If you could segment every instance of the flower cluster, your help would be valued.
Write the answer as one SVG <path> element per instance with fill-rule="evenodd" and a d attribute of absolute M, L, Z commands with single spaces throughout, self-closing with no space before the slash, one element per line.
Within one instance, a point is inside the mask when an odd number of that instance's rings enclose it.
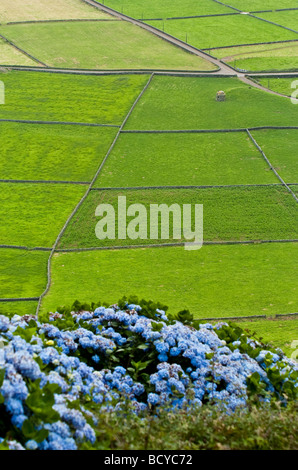
<path fill-rule="evenodd" d="M 59 313 L 50 314 L 48 322 L 41 322 L 33 316 L 15 316 L 10 319 L 0 314 L 0 408 L 2 418 L 0 444 L 6 443 L 9 449 L 76 450 L 82 442 L 95 442 L 97 421 L 94 406 L 106 411 L 117 411 L 127 399 L 135 413 L 165 405 L 173 407 L 200 406 L 207 402 L 222 406 L 229 412 L 247 403 L 249 379 L 254 377 L 253 386 L 261 385 L 266 399 L 276 393 L 276 386 L 270 379 L 270 371 L 278 371 L 278 383 L 296 389 L 298 384 L 297 364 L 284 357 L 281 351 L 272 352 L 261 348 L 257 342 L 240 334 L 233 342 L 228 344 L 222 338 L 223 330 L 229 326 L 224 323 L 213 325 L 206 323 L 195 326 L 185 325 L 179 321 L 169 320 L 164 311 L 157 309 L 154 319 L 146 317 L 139 306 L 130 303 L 124 310 L 117 306 L 96 308 L 93 312 L 71 312 L 71 327 L 63 328 L 63 315 Z M 12 435 L 11 429 L 19 430 L 15 436 L 24 436 L 19 441 L 12 439 L 6 441 L 6 434 Z M 88 407 L 88 402 L 93 404 L 92 413 Z"/>

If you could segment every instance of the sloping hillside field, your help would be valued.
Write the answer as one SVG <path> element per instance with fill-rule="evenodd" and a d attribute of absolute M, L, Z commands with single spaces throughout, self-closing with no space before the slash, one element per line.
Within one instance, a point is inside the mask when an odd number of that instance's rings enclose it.
<path fill-rule="evenodd" d="M 136 415 L 170 402 L 174 409 L 202 405 L 227 401 L 225 412 L 246 405 L 252 394 L 259 401 L 277 400 L 287 405 L 297 391 L 297 370 L 288 357 L 296 358 L 298 341 L 298 157 L 298 0 L 150 0 L 26 0 L 0 0 L 0 449 L 94 449 L 96 439 L 113 450 L 124 441 L 108 441 L 108 434 L 84 414 L 101 402 L 104 411 L 121 410 L 119 398 L 123 392 Z M 248 447 L 268 448 L 269 432 L 258 425 Z M 17 395 L 21 381 L 16 386 L 2 364 L 24 381 L 27 395 Z M 292 435 L 277 445 L 297 448 Z M 84 421 L 74 422 L 78 402 Z M 188 444 L 195 449 L 197 436 L 195 430 Z M 246 328 L 254 332 L 253 341 L 246 336 Z M 144 447 L 151 449 L 147 431 Z M 228 436 L 238 428 L 228 425 Z M 265 343 L 254 342 L 259 334 Z M 284 350 L 265 354 L 275 347 Z M 55 394 L 61 400 L 55 409 Z M 133 438 L 125 448 L 132 449 Z"/>
<path fill-rule="evenodd" d="M 155 77 L 139 101 L 91 188 L 90 193 L 70 222 L 59 243 L 58 250 L 85 248 L 178 243 L 184 239 L 156 240 L 145 239 L 129 240 L 98 240 L 95 234 L 96 219 L 95 210 L 99 203 L 110 203 L 117 209 L 118 196 L 125 196 L 128 204 L 139 203 L 148 208 L 150 204 L 204 204 L 204 238 L 206 242 L 275 241 L 296 239 L 297 207 L 293 194 L 283 186 L 245 131 L 246 126 L 289 125 L 296 119 L 297 109 L 289 101 L 248 87 L 234 78 L 193 78 Z M 2 122 L 0 127 L 3 137 L 3 145 L 1 205 L 2 209 L 1 244 L 31 248 L 51 248 L 68 217 L 85 193 L 114 139 L 125 114 L 150 77 L 136 75 L 95 77 L 9 72 L 2 76 L 8 88 L 13 84 L 22 84 L 24 95 L 13 86 L 10 101 L 0 109 Z M 130 291 L 141 295 L 134 276 L 143 285 L 142 277 L 149 269 L 153 293 L 157 289 L 161 298 L 176 290 L 182 279 L 186 279 L 192 293 L 196 291 L 198 271 L 195 264 L 184 264 L 185 273 L 177 272 L 174 285 L 166 273 L 167 264 L 176 272 L 176 256 L 188 256 L 183 249 L 174 248 L 146 248 L 147 256 L 125 276 Z M 295 129 L 255 130 L 251 133 L 286 183 L 295 184 Z M 240 308 L 243 290 L 238 287 L 238 272 L 231 270 L 231 292 L 222 302 L 225 307 L 200 309 L 189 294 L 184 306 L 193 308 L 196 317 L 237 315 L 260 314 L 259 298 L 250 292 L 249 310 Z M 100 259 L 100 273 L 106 263 L 114 284 L 122 283 L 123 271 L 108 261 L 112 252 L 90 252 L 86 258 L 89 274 L 98 272 Z M 275 290 L 279 303 L 269 302 L 265 313 L 293 313 L 297 306 L 295 298 L 289 301 L 287 288 L 283 293 Z M 203 303 L 214 291 L 221 264 L 209 261 L 206 257 L 206 287 L 200 297 Z M 257 286 L 263 274 L 257 272 L 265 251 L 277 250 L 277 244 L 251 246 L 249 251 L 255 264 L 255 273 L 250 281 Z M 54 308 L 49 299 L 57 297 L 54 289 L 62 289 L 69 301 L 68 289 L 63 289 L 64 281 L 56 277 L 53 263 L 53 281 L 44 308 Z M 77 285 L 78 279 L 71 274 L 76 264 L 76 254 L 64 254 L 71 262 L 66 264 L 68 284 Z M 234 263 L 241 266 L 245 245 L 229 247 Z M 131 265 L 133 252 L 137 259 L 143 252 L 128 249 L 121 253 L 121 258 Z M 213 100 L 217 88 L 228 90 L 227 101 L 222 104 Z M 287 248 L 291 261 L 295 259 L 296 243 L 280 244 L 281 254 Z M 83 277 L 84 298 L 93 297 L 95 288 Z M 280 283 L 288 285 L 289 267 L 277 270 Z M 31 84 L 30 106 L 26 107 L 26 81 Z M 7 297 L 23 296 L 16 283 L 14 296 L 7 292 Z M 261 102 L 265 104 L 257 116 L 252 111 Z M 216 254 L 218 247 L 209 245 L 208 250 Z M 205 246 L 193 257 L 204 256 Z M 119 95 L 108 93 L 117 87 Z M 90 105 L 84 106 L 90 91 Z M 2 309 L 9 310 L 9 304 L 3 304 Z M 19 230 L 14 230 L 17 217 Z M 161 102 L 165 109 L 159 114 Z M 244 273 L 249 278 L 249 271 L 246 267 Z M 68 124 L 61 123 L 62 115 Z M 3 267 L 11 262 L 4 260 Z M 21 118 L 22 122 L 10 122 Z M 67 101 L 68 92 L 72 102 Z M 209 132 L 200 132 L 205 127 Z"/>
<path fill-rule="evenodd" d="M 109 450 L 96 456 L 98 465 L 122 464 L 133 468 L 146 459 L 130 457 L 130 450 L 154 450 L 155 464 L 201 464 L 194 450 L 297 450 L 298 342 L 298 105 L 298 0 L 0 0 L 0 450 Z M 118 450 L 126 450 L 126 458 L 118 460 Z"/>
<path fill-rule="evenodd" d="M 297 297 L 288 298 L 288 289 L 269 289 L 264 297 L 268 300 L 263 307 L 250 286 L 247 295 L 239 285 L 239 272 L 231 270 L 229 294 L 224 288 L 220 308 L 210 301 L 220 276 L 222 259 L 215 262 L 217 250 L 225 250 L 225 243 L 233 255 L 231 264 L 242 268 L 243 283 L 259 287 L 264 274 L 263 260 L 266 253 L 279 249 L 293 262 L 295 258 L 297 233 L 296 164 L 295 151 L 298 129 L 297 108 L 289 100 L 258 89 L 234 76 L 162 76 L 146 74 L 108 74 L 100 76 L 10 70 L 3 68 L 1 78 L 5 87 L 6 99 L 0 110 L 1 162 L 1 246 L 3 279 L 0 310 L 9 313 L 11 307 L 20 312 L 20 305 L 32 306 L 39 298 L 42 311 L 56 307 L 57 302 L 71 301 L 72 292 L 79 281 L 84 299 L 92 300 L 96 290 L 86 276 L 83 264 L 87 263 L 90 279 L 107 270 L 95 296 L 108 296 L 107 275 L 120 295 L 131 294 L 144 295 L 139 286 L 147 283 L 142 278 L 150 271 L 150 295 L 167 302 L 187 279 L 187 294 L 181 308 L 191 308 L 195 317 L 246 316 L 260 314 L 289 314 L 297 311 Z M 216 70 L 216 65 L 187 52 L 120 18 L 78 0 L 46 4 L 33 0 L 21 9 L 2 2 L 1 11 L 3 40 L 0 59 L 14 56 L 14 63 L 42 67 L 41 63 L 68 68 L 160 68 Z M 171 34 L 183 38 L 176 28 L 188 24 L 194 39 L 197 27 L 206 43 L 192 42 L 197 47 L 215 46 L 205 33 L 213 34 L 208 22 L 213 22 L 225 38 L 225 42 L 216 37 L 224 45 L 271 40 L 290 40 L 287 47 L 295 47 L 295 32 L 274 25 L 279 12 L 265 12 L 260 16 L 275 19 L 270 23 L 240 13 L 244 5 L 225 5 L 211 1 L 182 3 L 178 0 L 170 3 L 108 2 L 108 6 L 135 18 L 155 20 L 150 24 L 168 21 Z M 98 239 L 95 230 L 98 219 L 96 209 L 99 204 L 111 204 L 118 222 L 118 197 L 126 198 L 127 205 L 142 204 L 148 212 L 151 204 L 202 204 L 204 212 L 204 247 L 192 256 L 204 259 L 205 277 L 195 262 L 183 262 L 183 256 L 191 258 L 180 245 L 188 240 L 183 236 L 172 233 L 174 220 L 169 220 L 169 237 L 150 239 L 150 215 L 143 237 L 122 239 L 116 231 L 114 239 Z M 67 287 L 51 251 L 53 246 L 68 261 L 65 265 Z M 280 285 L 288 286 L 290 271 L 286 264 L 277 271 Z M 114 255 L 110 248 L 128 247 L 119 253 L 121 269 L 110 261 Z M 280 12 L 280 26 L 291 27 L 289 11 Z M 275 86 L 278 78 L 258 78 L 260 84 Z M 233 49 L 220 48 L 219 57 L 233 56 Z M 225 90 L 225 103 L 216 102 L 217 90 Z M 48 283 L 47 264 L 49 256 L 53 280 Z M 80 260 L 82 279 L 78 281 L 76 259 Z M 246 249 L 249 253 L 251 272 L 244 263 Z M 258 12 L 259 5 L 255 1 L 246 11 Z M 30 282 L 19 281 L 30 268 Z M 242 36 L 233 37 L 232 22 Z M 12 261 L 14 255 L 25 263 L 24 267 Z M 124 277 L 122 268 L 125 264 L 132 267 Z M 91 250 L 83 256 L 71 250 Z M 205 287 L 199 294 L 195 288 L 203 282 Z M 268 286 L 273 271 L 267 268 Z M 270 301 L 270 290 L 279 300 Z M 102 48 L 102 41 L 110 45 L 108 50 Z M 168 265 L 176 280 L 169 278 Z M 245 30 L 251 26 L 253 37 Z M 162 230 L 160 219 L 156 229 Z M 12 263 L 20 268 L 11 270 Z M 276 9 L 271 3 L 267 10 Z M 245 247 L 241 242 L 254 244 Z M 247 58 L 250 51 L 246 45 Z"/>

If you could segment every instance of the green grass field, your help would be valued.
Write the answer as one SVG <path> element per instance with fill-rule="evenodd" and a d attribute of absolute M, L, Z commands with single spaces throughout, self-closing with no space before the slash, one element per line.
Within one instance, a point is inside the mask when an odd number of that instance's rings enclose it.
<path fill-rule="evenodd" d="M 2 122 L 0 126 L 1 152 L 0 171 L 1 179 L 68 181 L 90 182 L 95 174 L 97 169 L 107 152 L 117 132 L 118 128 L 77 126 L 71 125 L 39 125 Z"/>
<path fill-rule="evenodd" d="M 256 333 L 259 338 L 263 338 L 262 341 L 267 343 L 268 342 L 275 347 L 281 348 L 285 354 L 286 354 L 290 357 L 296 348 L 297 347 L 291 347 L 293 341 L 297 340 L 298 334 L 298 320 L 296 316 L 292 319 L 277 319 L 273 321 L 266 321 L 258 320 L 246 322 L 244 321 L 239 324 L 240 327 L 244 328 Z"/>
<path fill-rule="evenodd" d="M 0 244 L 15 245 L 30 247 L 51 247 L 54 243 L 65 222 L 75 206 L 79 202 L 86 190 L 85 186 L 75 185 L 69 185 L 13 183 L 0 183 L 1 190 L 0 193 Z"/>
<path fill-rule="evenodd" d="M 298 130 L 291 129 L 293 130 L 265 130 L 253 132 L 253 136 L 261 147 L 264 152 L 271 163 L 286 183 L 298 183 L 298 161 L 296 156 L 297 152 L 297 144 Z"/>
<path fill-rule="evenodd" d="M 291 239 L 296 238 L 297 232 L 297 209 L 294 199 L 287 190 L 279 187 L 220 188 L 204 189 L 157 190 L 119 191 L 115 190 L 103 191 L 92 191 L 70 223 L 60 243 L 59 248 L 78 248 L 101 246 L 118 246 L 186 241 L 182 238 L 173 238 L 173 223 L 170 216 L 169 240 L 161 238 L 160 229 L 161 223 L 159 219 L 159 234 L 157 239 L 150 238 L 150 204 L 165 204 L 169 206 L 177 203 L 181 208 L 183 204 L 203 204 L 204 216 L 204 241 L 252 240 Z M 134 241 L 130 238 L 120 239 L 116 229 L 116 239 L 108 239 L 100 240 L 96 237 L 95 230 L 96 225 L 100 218 L 95 216 L 96 207 L 100 204 L 111 204 L 114 208 L 116 215 L 116 228 L 118 219 L 118 196 L 126 196 L 126 204 L 127 208 L 132 204 L 143 204 L 147 211 L 147 238 L 138 238 Z M 127 227 L 136 216 L 127 216 Z M 192 230 L 195 230 L 195 219 L 193 213 L 192 220 Z"/>
<path fill-rule="evenodd" d="M 35 315 L 38 303 L 37 301 L 19 301 L 15 302 L 1 302 L 0 305 L 0 315 L 3 314 L 10 317 L 14 315 L 14 314 L 21 315 Z"/>
<path fill-rule="evenodd" d="M 265 92 L 249 86 L 235 78 L 162 77 L 156 76 L 134 110 L 124 129 L 155 130 L 206 129 L 227 129 L 263 126 L 280 126 L 284 125 L 295 126 L 298 122 L 298 108 L 285 98 L 271 95 Z M 223 89 L 226 93 L 226 102 L 216 102 L 216 92 Z"/>
<path fill-rule="evenodd" d="M 277 71 L 298 70 L 298 61 L 297 57 L 298 53 L 298 42 L 285 42 L 283 43 L 268 44 L 249 46 L 245 46 L 228 48 L 216 49 L 211 50 L 210 53 L 233 67 L 244 70 L 255 71 Z"/>
<path fill-rule="evenodd" d="M 122 21 L 105 21 L 103 22 L 66 22 L 12 25 L 0 27 L 0 33 L 41 61 L 49 66 L 76 69 L 163 69 L 186 70 L 212 70 L 217 69 L 214 65 L 195 55 L 187 52 L 130 23 Z M 106 45 L 109 44 L 109 51 L 107 54 Z"/>
<path fill-rule="evenodd" d="M 133 294 L 167 304 L 174 313 L 187 307 L 198 318 L 284 314 L 297 312 L 297 243 L 258 243 L 262 240 L 297 239 L 297 207 L 293 197 L 279 182 L 245 132 L 227 133 L 122 133 L 107 160 L 94 186 L 99 188 L 138 187 L 137 190 L 93 190 L 70 223 L 59 244 L 60 249 L 137 245 L 132 249 L 55 253 L 51 264 L 52 280 L 49 292 L 43 300 L 42 311 L 55 310 L 60 304 L 70 304 L 75 300 L 115 303 L 121 296 Z M 119 127 L 149 79 L 150 73 L 101 76 L 10 71 L 8 67 L 0 76 L 5 86 L 5 105 L 0 105 L 0 119 L 57 122 L 53 125 L 6 122 L 0 122 L 1 153 L 0 179 L 90 182 L 94 176 L 115 137 Z M 29 0 L 25 2 L 2 0 L 0 7 L 0 33 L 47 65 L 60 68 L 97 69 L 120 69 L 215 70 L 213 65 L 125 21 L 120 21 L 78 0 Z M 127 122 L 124 130 L 191 130 L 234 129 L 263 126 L 297 126 L 298 108 L 285 98 L 274 96 L 249 86 L 236 78 L 155 76 Z M 298 70 L 297 53 L 298 35 L 247 15 L 234 15 L 235 10 L 211 0 L 171 0 L 145 2 L 141 0 L 107 0 L 105 4 L 167 32 L 199 48 L 210 49 L 211 54 L 238 68 L 248 70 Z M 98 240 L 95 235 L 96 222 L 95 209 L 99 203 L 111 203 L 115 208 L 118 195 L 127 196 L 127 204 L 142 203 L 147 209 L 152 203 L 204 204 L 204 241 L 258 241 L 250 245 L 205 245 L 199 250 L 186 251 L 183 247 L 139 248 L 139 244 L 178 242 L 183 239 Z M 0 244 L 51 247 L 69 216 L 87 189 L 87 185 L 0 183 Z M 50 252 L 1 248 L 0 253 L 0 298 L 41 296 L 47 282 L 47 262 Z M 287 183 L 297 183 L 296 144 L 298 130 L 260 130 L 251 132 L 273 165 Z M 297 339 L 297 319 L 242 322 L 240 326 L 251 327 L 291 355 L 291 340 Z M 298 0 L 245 0 L 231 0 L 228 5 L 246 11 L 298 7 Z M 0 39 L 0 65 L 39 65 Z M 0 314 L 35 313 L 37 301 L 24 302 L 0 302 Z M 275 12 L 256 15 L 297 30 L 297 12 Z M 290 96 L 292 79 L 259 78 L 259 83 Z M 268 186 L 192 189 L 141 189 L 145 186 L 263 185 Z M 6 25 L 10 21 L 58 20 L 63 19 L 97 19 L 106 21 L 60 22 Z M 296 39 L 292 42 L 225 48 L 221 46 Z M 227 98 L 223 104 L 215 100 L 217 90 L 225 90 Z M 165 20 L 167 17 L 220 15 L 201 18 Z M 61 122 L 99 124 L 106 126 L 60 125 Z M 148 18 L 164 18 L 152 22 Z M 297 195 L 296 186 L 290 186 Z"/>
<path fill-rule="evenodd" d="M 59 291 L 54 293 L 54 306 L 83 297 L 88 300 L 105 284 L 101 299 L 109 301 L 109 296 L 133 293 L 181 306 L 200 307 L 200 316 L 252 315 L 258 313 L 288 313 L 295 308 L 294 274 L 290 282 L 286 281 L 292 266 L 296 244 L 266 244 L 269 251 L 265 254 L 265 245 L 241 246 L 205 246 L 191 259 L 184 248 L 142 249 L 56 255 L 52 266 L 53 282 L 49 295 L 44 300 L 45 309 L 52 302 L 54 289 L 59 285 Z M 102 178 L 95 183 L 114 186 L 137 185 L 142 176 L 142 185 L 221 184 L 257 184 L 278 182 L 265 165 L 261 156 L 244 133 L 211 134 L 122 134 L 103 168 Z M 126 128 L 136 129 L 219 128 L 276 124 L 295 124 L 297 109 L 288 101 L 252 89 L 235 79 L 155 77 L 130 118 Z M 119 125 L 148 80 L 149 75 L 107 76 L 100 77 L 11 72 L 2 75 L 9 100 L 0 109 L 1 118 L 105 123 Z M 190 190 L 124 191 L 129 203 L 200 203 L 204 204 L 204 240 L 242 240 L 296 238 L 296 210 L 294 198 L 279 186 L 274 187 Z M 0 128 L 3 138 L 3 158 L 0 171 L 3 178 L 29 179 L 88 180 L 93 176 L 116 132 L 117 128 L 6 123 L 1 122 Z M 87 186 L 43 184 L 2 184 L 1 201 L 2 209 L 0 239 L 2 244 L 50 247 L 75 206 L 85 192 Z M 96 205 L 103 201 L 114 203 L 119 192 L 115 191 L 93 191 L 70 224 L 61 241 L 60 248 L 91 247 L 100 244 L 94 233 L 97 220 L 94 215 Z M 45 288 L 46 252 L 40 265 L 26 268 L 23 273 L 35 271 L 25 284 L 26 289 L 19 295 L 40 295 Z M 28 313 L 37 305 L 33 303 L 0 304 L 1 310 Z M 9 287 L 4 289 L 5 298 L 12 297 L 14 284 L 18 287 L 19 269 L 11 269 Z M 56 263 L 61 255 L 75 264 L 63 279 Z M 273 145 L 287 148 L 289 165 L 292 151 L 289 139 L 285 145 L 284 133 L 279 132 Z M 216 103 L 215 95 L 218 88 L 227 91 L 227 102 Z M 206 253 L 199 266 L 208 271 L 206 279 L 197 274 L 198 255 Z M 119 274 L 112 287 L 106 280 L 109 269 Z M 97 277 L 89 283 L 94 267 L 100 272 L 100 284 Z M 270 281 L 275 283 L 273 300 L 268 294 Z M 200 289 L 197 293 L 195 279 L 189 286 L 189 276 L 194 279 L 200 278 Z M 250 257 L 247 266 L 244 261 L 245 253 L 254 253 L 262 254 Z M 253 286 L 248 302 L 241 295 Z M 220 248 L 226 254 L 221 261 L 216 254 Z M 177 268 L 172 254 L 179 254 Z M 16 266 L 11 259 L 2 266 Z M 277 249 L 280 257 L 277 264 L 271 252 L 276 256 Z M 134 278 L 126 274 L 132 270 Z M 260 130 L 253 135 L 259 138 Z M 219 303 L 224 293 L 225 301 Z M 290 255 L 284 252 L 286 246 Z"/>
<path fill-rule="evenodd" d="M 6 65 L 10 65 L 33 66 L 37 66 L 40 65 L 36 62 L 30 59 L 29 57 L 22 53 L 6 42 L 4 40 L 0 39 L 0 63 Z"/>
<path fill-rule="evenodd" d="M 257 77 L 257 81 L 264 86 L 274 91 L 276 91 L 283 94 L 287 96 L 291 96 L 294 91 L 297 90 L 298 86 L 298 78 L 293 77 L 289 78 L 274 78 L 270 77 L 266 78 Z M 292 86 L 293 83 L 293 88 Z"/>
<path fill-rule="evenodd" d="M 139 297 L 159 301 L 169 306 L 171 313 L 187 308 L 198 318 L 256 315 L 270 315 L 297 311 L 297 280 L 296 270 L 297 244 L 288 243 L 284 244 L 271 244 L 231 246 L 205 246 L 200 250 L 187 252 L 182 247 L 118 250 L 94 252 L 66 253 L 55 253 L 52 265 L 53 282 L 49 293 L 44 300 L 42 311 L 52 311 L 61 305 L 71 305 L 75 299 L 85 302 L 97 301 L 115 303 L 124 295 L 138 295 Z"/>
<path fill-rule="evenodd" d="M 298 0 L 266 0 L 266 3 L 262 0 L 227 0 L 227 4 L 243 11 L 248 11 L 269 10 L 273 10 L 285 8 L 298 8 Z"/>
<path fill-rule="evenodd" d="M 280 25 L 294 30 L 298 32 L 298 10 L 293 10 L 291 11 L 282 11 L 266 13 L 258 13 L 257 16 L 264 19 L 275 23 Z M 296 8 L 298 8 L 298 4 L 296 1 Z"/>
<path fill-rule="evenodd" d="M 168 134 L 122 134 L 97 180 L 94 184 L 95 187 L 124 187 L 192 185 L 262 184 L 279 182 L 269 168 L 245 132 L 240 133 Z"/>
<path fill-rule="evenodd" d="M 204 15 L 228 13 L 232 13 L 231 9 L 220 4 L 209 0 L 200 0 L 199 2 L 196 0 L 165 0 L 161 3 L 160 0 L 153 0 L 149 2 L 142 0 L 105 0 L 105 5 L 132 17 L 140 19 L 151 18 L 162 18 L 182 16 Z"/>
<path fill-rule="evenodd" d="M 249 44 L 273 41 L 278 41 L 292 39 L 297 39 L 297 34 L 293 32 L 265 22 L 250 16 L 244 15 L 232 15 L 230 16 L 223 16 L 185 19 L 173 20 L 145 21 L 149 24 L 196 47 L 201 49 L 213 47 L 220 47 L 234 45 Z"/>
<path fill-rule="evenodd" d="M 0 107 L 0 119 L 17 119 L 51 121 L 61 121 L 120 125 L 137 97 L 150 77 L 146 75 L 105 76 L 101 77 L 93 76 L 80 76 L 64 74 L 49 74 L 38 72 L 25 72 L 12 71 L 0 74 L 0 79 L 4 82 L 6 93 L 6 103 Z"/>
<path fill-rule="evenodd" d="M 49 254 L 48 252 L 11 249 L 1 249 L 0 254 L 0 298 L 26 298 L 39 296 L 44 289 L 47 281 L 46 265 Z M 2 304 L 0 303 L 0 313 Z"/>

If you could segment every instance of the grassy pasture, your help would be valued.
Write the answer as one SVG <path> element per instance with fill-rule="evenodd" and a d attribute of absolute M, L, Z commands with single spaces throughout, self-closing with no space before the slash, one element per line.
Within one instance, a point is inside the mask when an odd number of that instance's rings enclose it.
<path fill-rule="evenodd" d="M 42 125 L 2 122 L 0 126 L 1 152 L 0 171 L 1 179 L 38 180 L 78 181 L 85 182 L 91 181 L 96 171 L 108 150 L 117 132 L 117 128 L 99 127 L 51 125 Z"/>
<path fill-rule="evenodd" d="M 287 8 L 298 8 L 298 0 L 266 0 L 266 3 L 262 0 L 227 0 L 226 3 L 240 10 L 245 11 L 272 10 Z"/>
<path fill-rule="evenodd" d="M 158 69 L 193 70 L 211 70 L 215 68 L 213 64 L 185 51 L 130 23 L 124 21 L 108 22 L 81 22 L 24 24 L 4 26 L 0 27 L 0 32 L 35 57 L 50 66 L 77 69 Z M 109 43 L 109 51 L 105 48 Z"/>
<path fill-rule="evenodd" d="M 297 148 L 297 144 L 298 130 L 291 129 L 293 130 L 265 130 L 253 132 L 253 136 L 261 147 L 264 152 L 271 163 L 283 179 L 288 183 L 298 183 L 298 171 Z"/>
<path fill-rule="evenodd" d="M 241 133 L 195 134 L 122 134 L 116 144 L 94 186 L 99 187 L 133 187 L 150 186 L 203 185 L 252 184 L 274 183 L 279 182 L 245 132 Z"/>
<path fill-rule="evenodd" d="M 23 315 L 27 315 L 25 314 L 31 315 L 31 314 L 35 315 L 38 303 L 37 301 L 21 301 L 17 302 L 1 302 L 0 305 L 0 315 L 3 314 L 9 316 L 13 316 L 14 314 Z"/>
<path fill-rule="evenodd" d="M 5 41 L 1 39 L 0 40 L 0 64 L 9 65 L 33 66 L 35 66 L 40 65 L 36 62 L 32 60 L 27 56 L 16 49 Z"/>
<path fill-rule="evenodd" d="M 298 42 L 286 42 L 284 43 L 266 44 L 262 45 L 246 46 L 231 48 L 215 49 L 210 51 L 212 55 L 213 55 L 234 67 L 241 69 L 252 71 L 268 71 L 275 70 L 279 71 L 286 70 L 298 70 Z"/>
<path fill-rule="evenodd" d="M 293 32 L 265 22 L 247 15 L 233 15 L 229 16 L 220 16 L 188 19 L 147 21 L 145 22 L 172 35 L 200 49 L 205 48 L 218 47 L 274 41 L 278 41 L 290 39 L 297 39 L 297 34 Z"/>
<path fill-rule="evenodd" d="M 185 251 L 183 247 L 120 250 L 72 253 L 56 253 L 53 260 L 52 268 L 53 282 L 50 290 L 43 302 L 43 311 L 52 311 L 60 305 L 72 304 L 75 299 L 85 302 L 97 301 L 114 303 L 124 295 L 137 295 L 142 298 L 163 302 L 174 312 L 187 308 L 198 318 L 227 316 L 266 315 L 297 311 L 297 245 L 289 242 L 284 244 L 271 244 L 231 246 L 205 246 L 197 251 Z"/>
<path fill-rule="evenodd" d="M 290 11 L 282 11 L 266 13 L 258 13 L 257 16 L 264 19 L 278 24 L 294 30 L 298 32 L 298 10 L 294 10 Z M 298 8 L 298 2 L 296 2 L 296 8 Z"/>
<path fill-rule="evenodd" d="M 86 191 L 86 187 L 77 185 L 34 184 L 10 183 L 1 183 L 0 200 L 0 244 L 14 245 L 18 245 L 30 247 L 51 247 L 71 212 Z"/>
<path fill-rule="evenodd" d="M 0 79 L 5 83 L 6 97 L 6 103 L 0 107 L 0 119 L 15 119 L 76 122 L 120 125 L 137 97 L 149 79 L 148 75 L 103 76 L 79 76 L 64 74 L 56 74 L 33 72 L 22 72 L 12 71 L 0 74 Z"/>
<path fill-rule="evenodd" d="M 158 239 L 150 239 L 150 204 L 179 204 L 180 208 L 184 204 L 203 204 L 204 216 L 204 240 L 209 241 L 289 239 L 297 238 L 297 209 L 294 199 L 287 190 L 279 187 L 266 187 L 199 189 L 167 189 L 124 191 L 111 190 L 107 191 L 92 191 L 70 223 L 60 242 L 59 248 L 77 248 L 103 246 L 117 246 L 150 244 L 185 241 L 185 238 L 173 238 L 173 222 L 170 216 L 170 222 L 169 239 L 162 239 L 160 234 L 161 220 L 158 224 L 159 228 Z M 147 210 L 147 239 L 141 238 L 134 240 L 129 238 L 123 239 L 118 239 L 118 232 L 116 229 L 116 239 L 109 239 L 99 240 L 95 234 L 95 227 L 100 218 L 95 216 L 96 207 L 100 204 L 113 204 L 116 216 L 116 228 L 118 221 L 118 196 L 126 196 L 126 203 L 127 207 L 133 204 L 143 204 Z M 137 214 L 133 217 L 127 216 L 127 226 L 135 218 Z M 193 213 L 192 220 L 192 230 L 195 230 L 195 219 Z"/>
<path fill-rule="evenodd" d="M 257 81 L 261 84 L 268 88 L 288 96 L 291 96 L 294 91 L 298 88 L 298 77 L 292 78 L 294 77 L 288 78 L 257 77 Z M 291 86 L 293 83 L 293 87 Z"/>
<path fill-rule="evenodd" d="M 263 342 L 268 342 L 274 346 L 274 347 L 281 348 L 285 354 L 289 356 L 293 353 L 296 348 L 290 347 L 293 341 L 297 340 L 298 336 L 298 318 L 294 317 L 293 319 L 278 319 L 270 321 L 255 320 L 248 322 L 243 321 L 238 325 L 242 328 L 246 328 L 253 332 L 255 331 L 258 337 L 261 337 Z"/>
<path fill-rule="evenodd" d="M 98 9 L 93 8 L 82 1 L 78 0 L 26 0 L 24 3 L 24 0 L 1 0 L 0 9 L 0 23 L 4 23 L 18 21 L 31 21 L 50 20 L 73 19 L 110 19 L 111 16 Z"/>
<path fill-rule="evenodd" d="M 105 5 L 132 17 L 140 19 L 151 18 L 164 18 L 182 16 L 204 15 L 228 13 L 232 12 L 231 9 L 220 4 L 209 0 L 200 0 L 199 2 L 196 0 L 165 0 L 161 2 L 160 0 L 152 0 L 148 2 L 144 0 L 105 0 Z"/>
<path fill-rule="evenodd" d="M 286 98 L 271 95 L 266 92 L 253 88 L 234 78 L 155 77 L 127 122 L 125 129 L 154 130 L 208 129 L 227 129 L 263 126 L 280 126 L 284 125 L 293 126 L 298 125 L 298 109 Z M 226 93 L 226 102 L 216 102 L 216 92 L 223 89 Z"/>
<path fill-rule="evenodd" d="M 48 252 L 22 250 L 1 248 L 0 253 L 0 298 L 18 298 L 35 297 L 39 296 L 45 287 L 47 278 L 46 273 L 46 268 L 47 260 L 49 256 Z M 2 303 L 0 303 L 0 314 L 2 309 Z"/>

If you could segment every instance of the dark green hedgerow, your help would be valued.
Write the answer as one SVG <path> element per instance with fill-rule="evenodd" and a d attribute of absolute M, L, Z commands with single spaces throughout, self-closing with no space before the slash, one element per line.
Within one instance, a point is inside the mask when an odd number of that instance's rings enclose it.
<path fill-rule="evenodd" d="M 298 450 L 297 436 L 298 432 L 297 404 L 293 403 L 287 408 L 282 408 L 277 402 L 273 408 L 263 405 L 259 408 L 252 405 L 245 411 L 237 411 L 231 415 L 216 410 L 210 406 L 205 406 L 190 414 L 187 410 L 180 410 L 176 412 L 165 410 L 160 413 L 158 417 L 148 414 L 144 417 L 138 417 L 130 413 L 121 415 L 112 413 L 101 415 L 99 425 L 96 430 L 97 434 L 97 441 L 93 449 L 102 450 L 251 450 Z M 82 448 L 87 450 L 89 446 L 83 445 Z"/>

